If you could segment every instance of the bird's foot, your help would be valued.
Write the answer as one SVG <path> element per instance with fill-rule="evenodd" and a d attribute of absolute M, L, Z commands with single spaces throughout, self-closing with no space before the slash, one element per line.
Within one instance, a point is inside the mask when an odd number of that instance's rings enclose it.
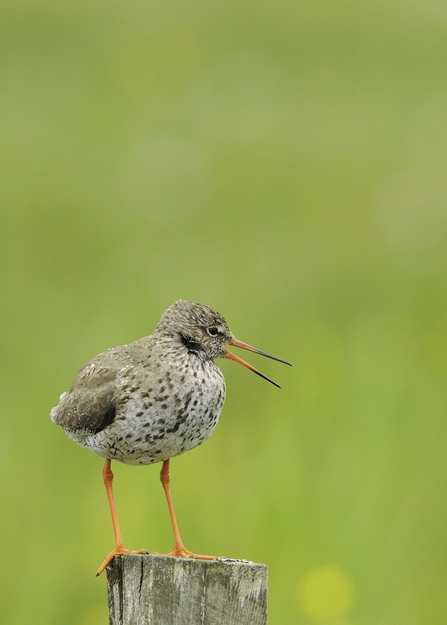
<path fill-rule="evenodd" d="M 116 555 L 140 554 L 144 555 L 148 554 L 148 551 L 144 549 L 138 550 L 138 551 L 126 549 L 123 545 L 119 545 L 121 546 L 116 546 L 114 550 L 109 553 L 100 567 L 97 572 L 95 576 L 99 576 Z"/>
<path fill-rule="evenodd" d="M 213 556 L 196 554 L 188 550 L 182 545 L 180 546 L 175 546 L 170 553 L 166 554 L 160 554 L 165 555 L 171 557 L 178 557 L 195 559 L 204 560 L 213 560 L 217 559 L 217 556 Z M 151 552 L 155 555 L 161 555 L 156 552 Z"/>

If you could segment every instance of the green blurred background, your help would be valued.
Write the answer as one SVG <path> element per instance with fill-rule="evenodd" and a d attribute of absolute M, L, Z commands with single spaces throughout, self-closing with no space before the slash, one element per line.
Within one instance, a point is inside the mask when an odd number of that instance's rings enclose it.
<path fill-rule="evenodd" d="M 107 347 L 149 335 L 164 309 L 178 297 L 206 303 L 223 313 L 238 338 L 293 362 L 293 369 L 252 356 L 248 359 L 283 386 L 280 391 L 233 363 L 221 362 L 229 393 L 219 426 L 206 445 L 172 461 L 172 490 L 183 538 L 188 548 L 269 564 L 269 622 L 273 625 L 444 625 L 447 621 L 447 455 L 445 449 L 447 394 L 447 5 L 439 0 L 223 2 L 185 1 L 75 2 L 3 0 L 0 19 L 1 277 L 1 427 L 2 549 L 0 621 L 9 625 L 106 625 L 106 580 L 93 575 L 114 541 L 101 475 L 102 459 L 75 445 L 47 417 L 82 365 Z M 126 545 L 167 552 L 173 545 L 168 515 L 158 477 L 159 466 L 135 468 L 115 464 L 117 504 Z"/>

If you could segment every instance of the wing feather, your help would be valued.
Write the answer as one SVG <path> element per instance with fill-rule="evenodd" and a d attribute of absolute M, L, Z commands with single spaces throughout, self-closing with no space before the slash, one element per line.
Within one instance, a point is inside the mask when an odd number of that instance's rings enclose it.
<path fill-rule="evenodd" d="M 78 374 L 69 391 L 61 395 L 60 402 L 51 412 L 51 419 L 65 430 L 86 430 L 92 433 L 99 432 L 112 423 L 116 415 L 116 399 L 115 395 L 117 388 L 116 381 L 118 376 L 122 373 L 124 369 L 128 371 L 129 365 L 123 367 L 123 354 L 116 354 L 116 348 L 104 353 L 94 359 L 83 367 Z"/>

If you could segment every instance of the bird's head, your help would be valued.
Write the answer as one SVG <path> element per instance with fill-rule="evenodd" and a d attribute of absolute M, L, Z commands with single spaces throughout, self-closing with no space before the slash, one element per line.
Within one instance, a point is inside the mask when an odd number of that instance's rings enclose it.
<path fill-rule="evenodd" d="M 208 306 L 185 300 L 177 300 L 164 312 L 156 329 L 159 332 L 167 333 L 186 347 L 189 352 L 206 359 L 227 358 L 238 362 L 276 386 L 277 384 L 252 366 L 228 351 L 227 346 L 232 345 L 290 365 L 287 361 L 278 358 L 240 341 L 233 336 L 223 316 Z"/>

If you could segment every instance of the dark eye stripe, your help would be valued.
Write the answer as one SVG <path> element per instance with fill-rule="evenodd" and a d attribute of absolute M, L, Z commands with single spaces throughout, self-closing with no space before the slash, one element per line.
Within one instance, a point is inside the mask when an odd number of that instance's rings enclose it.
<path fill-rule="evenodd" d="M 203 347 L 198 343 L 189 337 L 181 333 L 179 333 L 180 338 L 182 343 L 184 344 L 187 349 L 189 353 L 199 354 L 199 352 L 203 350 Z"/>

